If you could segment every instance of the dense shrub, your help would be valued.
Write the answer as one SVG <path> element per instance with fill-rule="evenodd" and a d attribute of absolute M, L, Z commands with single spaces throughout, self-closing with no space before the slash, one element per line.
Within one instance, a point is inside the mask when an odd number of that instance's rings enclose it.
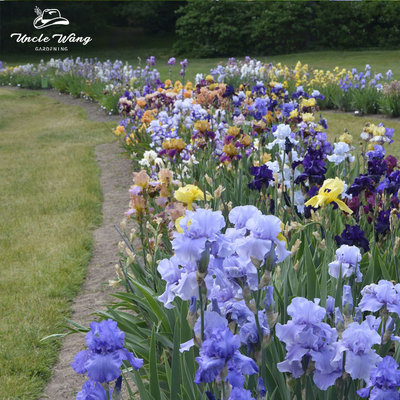
<path fill-rule="evenodd" d="M 398 33 L 400 29 L 400 20 L 395 16 L 399 15 L 400 4 L 390 2 L 359 2 L 316 2 L 307 2 L 194 2 L 190 2 L 178 10 L 179 17 L 176 23 L 176 30 L 180 38 L 175 45 L 175 50 L 195 57 L 225 56 L 233 53 L 237 55 L 258 54 L 272 54 L 296 52 L 308 50 L 331 49 L 386 48 L 398 47 Z"/>

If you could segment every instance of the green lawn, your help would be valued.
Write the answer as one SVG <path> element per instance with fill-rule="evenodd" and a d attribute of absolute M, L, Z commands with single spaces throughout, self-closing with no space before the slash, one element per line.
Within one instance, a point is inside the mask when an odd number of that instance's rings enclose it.
<path fill-rule="evenodd" d="M 346 127 L 353 138 L 353 145 L 357 147 L 357 151 L 359 151 L 358 143 L 360 142 L 360 135 L 364 127 L 367 122 L 373 123 L 377 126 L 382 122 L 387 127 L 395 129 L 394 139 L 394 143 L 385 146 L 388 154 L 398 157 L 400 157 L 400 120 L 396 119 L 380 118 L 377 116 L 372 117 L 366 116 L 364 117 L 354 116 L 349 113 L 347 114 L 337 112 L 321 111 L 321 115 L 328 120 L 328 128 L 327 132 L 329 140 L 332 142 L 336 139 L 337 142 L 339 137 L 343 132 Z"/>
<path fill-rule="evenodd" d="M 83 108 L 66 106 L 37 93 L 0 89 L 0 188 L 0 249 L 0 399 L 35 399 L 40 395 L 44 385 L 51 375 L 52 366 L 58 357 L 59 342 L 51 340 L 40 342 L 43 337 L 60 331 L 65 318 L 68 314 L 71 301 L 78 291 L 83 280 L 91 254 L 93 228 L 101 222 L 101 208 L 102 196 L 99 181 L 99 170 L 94 157 L 94 145 L 113 140 L 111 136 L 102 123 L 88 121 Z"/>

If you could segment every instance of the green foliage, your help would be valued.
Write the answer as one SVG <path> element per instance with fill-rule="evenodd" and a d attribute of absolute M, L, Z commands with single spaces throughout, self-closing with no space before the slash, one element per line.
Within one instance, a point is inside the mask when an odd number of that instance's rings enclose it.
<path fill-rule="evenodd" d="M 176 30 L 180 37 L 174 47 L 176 51 L 198 57 L 223 56 L 231 56 L 234 48 L 236 55 L 270 55 L 311 50 L 330 49 L 391 48 L 398 47 L 398 33 L 400 29 L 400 22 L 397 17 L 400 11 L 400 5 L 395 2 L 308 2 L 191 2 L 178 10 L 179 18 L 176 23 Z"/>
<path fill-rule="evenodd" d="M 382 96 L 378 101 L 379 106 L 383 113 L 391 117 L 400 117 L 400 94 L 389 94 L 391 95 Z"/>

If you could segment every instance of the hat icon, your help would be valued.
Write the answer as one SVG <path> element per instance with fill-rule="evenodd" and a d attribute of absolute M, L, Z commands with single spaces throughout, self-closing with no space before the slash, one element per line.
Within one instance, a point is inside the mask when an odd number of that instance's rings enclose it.
<path fill-rule="evenodd" d="M 35 7 L 35 11 L 38 16 L 34 19 L 33 26 L 37 29 L 42 29 L 49 26 L 56 25 L 69 25 L 68 19 L 61 17 L 61 12 L 57 9 L 46 9 L 42 12 L 38 7 Z"/>

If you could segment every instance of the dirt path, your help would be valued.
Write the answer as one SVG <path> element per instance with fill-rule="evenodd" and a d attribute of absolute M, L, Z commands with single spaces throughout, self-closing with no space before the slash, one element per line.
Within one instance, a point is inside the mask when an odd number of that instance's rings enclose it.
<path fill-rule="evenodd" d="M 117 243 L 121 240 L 113 225 L 119 226 L 129 201 L 128 190 L 131 182 L 130 163 L 119 154 L 117 143 L 113 144 L 105 144 L 95 147 L 96 159 L 101 169 L 100 182 L 103 190 L 104 200 L 102 208 L 103 220 L 101 226 L 94 231 L 94 245 L 92 258 L 89 264 L 85 281 L 81 292 L 73 301 L 71 319 L 86 326 L 92 321 L 97 319 L 90 314 L 97 310 L 104 309 L 104 304 L 111 301 L 109 294 L 115 290 L 104 283 L 116 278 L 115 265 L 119 259 Z M 66 399 L 70 400 L 74 399 L 86 378 L 74 372 L 70 365 L 76 353 L 84 348 L 85 342 L 84 335 L 73 334 L 65 338 L 61 349 L 59 361 L 55 364 L 53 377 L 47 386 L 41 399 L 49 399 L 53 400 Z"/>

